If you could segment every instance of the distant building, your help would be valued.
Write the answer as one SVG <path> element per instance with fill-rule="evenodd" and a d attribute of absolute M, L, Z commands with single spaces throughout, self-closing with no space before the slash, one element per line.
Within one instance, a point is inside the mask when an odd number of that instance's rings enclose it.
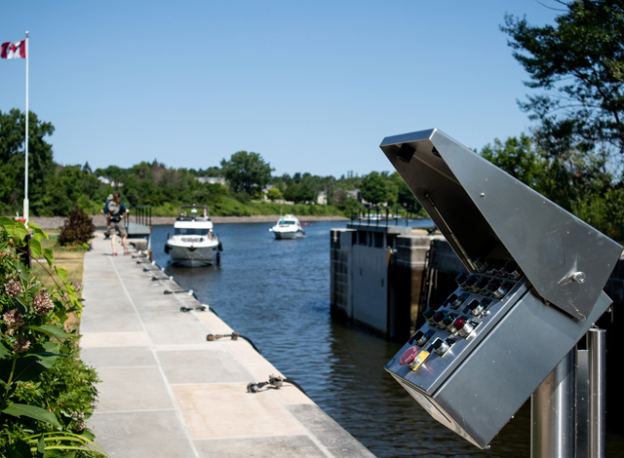
<path fill-rule="evenodd" d="M 110 178 L 101 176 L 96 177 L 98 178 L 98 179 L 101 183 L 109 185 L 115 188 L 123 186 L 123 182 L 117 182 Z"/>
<path fill-rule="evenodd" d="M 327 193 L 326 191 L 322 191 L 318 193 L 316 200 L 316 204 L 321 205 L 327 205 Z"/>
<path fill-rule="evenodd" d="M 226 186 L 226 182 L 225 178 L 221 177 L 196 177 L 195 179 L 203 184 L 220 184 L 224 186 Z"/>
<path fill-rule="evenodd" d="M 362 203 L 362 199 L 361 192 L 359 189 L 355 189 L 353 190 L 349 190 L 345 191 L 348 198 L 349 197 L 350 197 L 356 200 L 360 203 Z"/>
<path fill-rule="evenodd" d="M 262 196 L 262 201 L 266 202 L 270 202 L 271 201 L 268 197 L 267 194 L 269 190 L 275 188 L 275 185 L 271 184 L 267 184 L 262 190 L 263 198 Z"/>

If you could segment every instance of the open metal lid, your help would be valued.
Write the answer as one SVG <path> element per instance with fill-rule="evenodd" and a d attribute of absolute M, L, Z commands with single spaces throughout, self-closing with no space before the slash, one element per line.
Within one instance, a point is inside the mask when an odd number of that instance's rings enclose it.
<path fill-rule="evenodd" d="M 469 271 L 475 270 L 475 259 L 512 256 L 540 295 L 546 300 L 582 322 L 587 319 L 622 251 L 623 247 L 437 129 L 431 129 L 384 138 L 380 147 L 448 241 Z"/>

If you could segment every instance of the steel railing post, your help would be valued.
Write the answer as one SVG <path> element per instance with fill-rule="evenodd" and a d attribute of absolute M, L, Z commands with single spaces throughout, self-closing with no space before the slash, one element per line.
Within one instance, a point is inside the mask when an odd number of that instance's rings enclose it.
<path fill-rule="evenodd" d="M 607 345 L 605 329 L 592 328 L 587 332 L 589 376 L 589 453 L 589 458 L 602 458 L 605 456 L 606 436 L 606 349 Z"/>
<path fill-rule="evenodd" d="M 574 356 L 575 348 L 568 353 L 535 391 L 531 397 L 531 458 L 574 458 L 575 431 L 574 410 L 575 377 Z"/>

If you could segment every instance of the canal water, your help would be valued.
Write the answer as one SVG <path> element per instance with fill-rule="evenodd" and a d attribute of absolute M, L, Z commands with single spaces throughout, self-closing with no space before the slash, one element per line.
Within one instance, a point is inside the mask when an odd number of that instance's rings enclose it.
<path fill-rule="evenodd" d="M 473 456 L 517 458 L 530 456 L 530 409 L 526 404 L 493 441 L 489 450 L 480 450 L 435 421 L 385 372 L 384 366 L 401 347 L 361 328 L 330 319 L 329 295 L 330 228 L 345 227 L 345 222 L 316 222 L 305 228 L 306 238 L 298 240 L 276 241 L 269 229 L 273 224 L 263 223 L 214 225 L 223 245 L 220 267 L 184 268 L 170 266 L 163 247 L 168 233 L 173 233 L 172 226 L 154 226 L 152 245 L 155 261 L 167 270 L 183 288 L 194 290 L 200 301 L 213 306 L 221 318 L 237 331 L 253 340 L 264 356 L 286 376 L 298 382 L 318 405 L 378 457 L 464 457 Z"/>

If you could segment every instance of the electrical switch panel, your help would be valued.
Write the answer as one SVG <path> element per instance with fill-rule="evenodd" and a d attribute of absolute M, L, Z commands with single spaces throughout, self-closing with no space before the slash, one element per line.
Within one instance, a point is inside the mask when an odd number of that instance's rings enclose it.
<path fill-rule="evenodd" d="M 622 251 L 620 245 L 539 194 L 438 129 L 430 129 L 386 137 L 379 146 L 434 223 L 467 271 L 456 277 L 457 287 L 443 303 L 430 305 L 423 313 L 426 320 L 385 368 L 433 418 L 480 448 L 485 448 L 548 375 L 608 308 L 612 302 L 602 290 Z M 438 261 L 444 266 L 444 255 Z"/>
<path fill-rule="evenodd" d="M 470 275 L 462 273 L 456 277 L 457 289 L 437 308 L 429 308 L 424 311 L 425 323 L 409 340 L 385 368 L 396 377 L 400 377 L 403 382 L 427 393 L 433 393 L 472 350 L 486 333 L 505 313 L 516 299 L 528 290 L 517 264 L 511 260 L 491 259 L 486 261 L 476 261 L 480 268 Z M 412 363 L 416 359 L 418 364 Z"/>

